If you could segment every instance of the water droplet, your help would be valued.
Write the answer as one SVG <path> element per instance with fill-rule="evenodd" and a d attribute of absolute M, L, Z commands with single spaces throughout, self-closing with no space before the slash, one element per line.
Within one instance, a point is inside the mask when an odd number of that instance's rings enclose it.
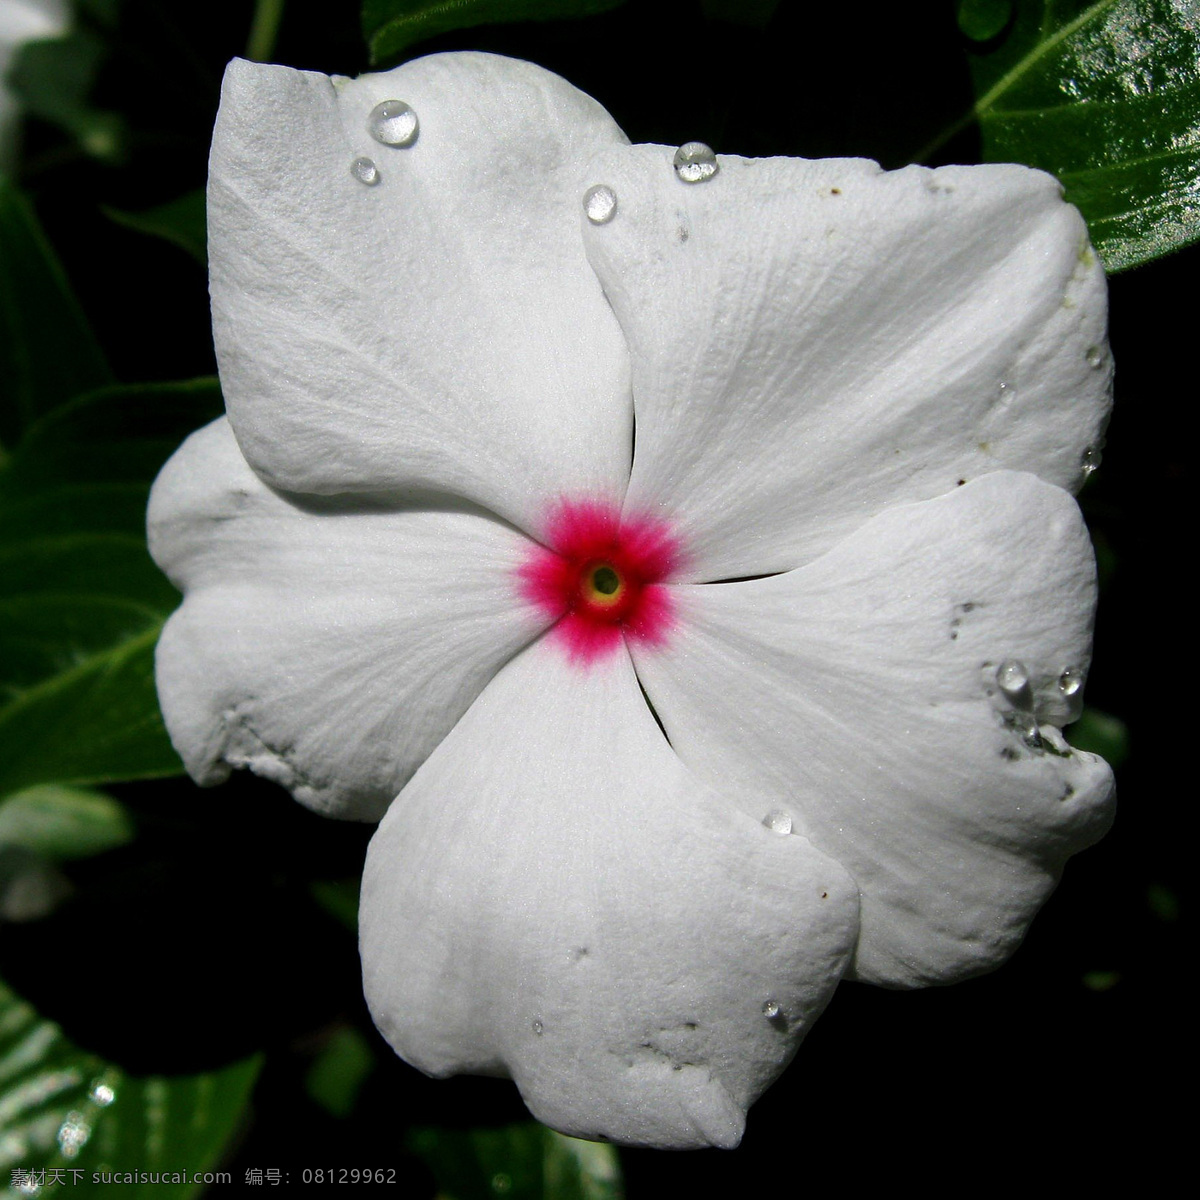
<path fill-rule="evenodd" d="M 57 1135 L 60 1150 L 64 1158 L 75 1158 L 88 1140 L 92 1132 L 91 1127 L 80 1112 L 71 1111 L 59 1129 Z"/>
<path fill-rule="evenodd" d="M 771 1020 L 778 1018 L 781 1012 L 780 1005 L 773 1000 L 767 1000 L 762 1007 L 762 1011 L 764 1016 Z"/>
<path fill-rule="evenodd" d="M 793 829 L 793 821 L 790 814 L 779 809 L 770 811 L 763 820 L 763 825 L 778 834 L 783 835 L 791 834 Z"/>
<path fill-rule="evenodd" d="M 617 196 L 608 185 L 598 184 L 588 189 L 584 196 L 584 209 L 587 217 L 590 222 L 597 225 L 605 224 L 612 220 L 617 208 Z"/>
<path fill-rule="evenodd" d="M 1083 673 L 1078 668 L 1068 667 L 1059 676 L 1058 685 L 1061 692 L 1064 696 L 1070 697 L 1078 693 L 1083 684 Z"/>
<path fill-rule="evenodd" d="M 1085 478 L 1091 475 L 1099 466 L 1101 462 L 1101 452 L 1096 446 L 1088 446 L 1083 452 L 1081 459 L 1081 469 Z"/>
<path fill-rule="evenodd" d="M 997 397 L 1000 402 L 1005 403 L 1010 401 L 1014 398 L 1015 390 L 1012 384 L 1006 381 L 1001 381 L 997 387 Z"/>
<path fill-rule="evenodd" d="M 999 665 L 996 674 L 996 681 L 1002 692 L 1010 698 L 1018 697 L 1026 690 L 1029 684 L 1028 674 L 1023 664 L 1017 660 L 1006 660 Z"/>
<path fill-rule="evenodd" d="M 535 1019 L 532 1023 L 532 1029 L 535 1034 L 539 1036 L 543 1034 L 544 1030 L 543 1022 L 539 1019 Z"/>
<path fill-rule="evenodd" d="M 106 1106 L 112 1103 L 115 1098 L 115 1092 L 113 1088 L 107 1084 L 102 1082 L 97 1082 L 92 1089 L 90 1093 L 90 1099 L 99 1106 Z"/>
<path fill-rule="evenodd" d="M 505 1194 L 511 1190 L 512 1186 L 512 1179 L 509 1174 L 502 1172 L 496 1172 L 491 1179 L 491 1187 L 496 1193 Z"/>
<path fill-rule="evenodd" d="M 368 185 L 374 185 L 379 182 L 380 176 L 377 166 L 371 158 L 364 156 L 359 156 L 354 159 L 351 165 L 351 174 L 362 183 Z"/>
<path fill-rule="evenodd" d="M 402 100 L 384 100 L 372 109 L 367 122 L 367 130 L 375 140 L 385 145 L 395 147 L 406 147 L 412 145 L 417 138 L 419 130 L 418 118 L 414 110 Z"/>
<path fill-rule="evenodd" d="M 1085 353 L 1085 357 L 1088 365 L 1095 369 L 1099 369 L 1104 365 L 1105 359 L 1105 353 L 1103 347 L 1097 345 L 1093 345 L 1088 347 Z"/>
<path fill-rule="evenodd" d="M 682 145 L 675 154 L 673 164 L 678 178 L 687 183 L 698 183 L 712 178 L 719 169 L 715 153 L 709 146 L 701 142 L 693 141 Z"/>
<path fill-rule="evenodd" d="M 1032 749 L 1041 749 L 1043 744 L 1038 722 L 1031 712 L 1013 711 L 1006 714 L 1004 720 L 1006 725 L 1020 735 L 1025 745 Z"/>

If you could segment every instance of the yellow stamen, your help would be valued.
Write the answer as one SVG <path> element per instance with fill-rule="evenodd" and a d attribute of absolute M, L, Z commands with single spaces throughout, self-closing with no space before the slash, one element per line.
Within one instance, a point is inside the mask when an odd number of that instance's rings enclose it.
<path fill-rule="evenodd" d="M 591 603 L 602 606 L 610 606 L 616 604 L 621 598 L 626 585 L 620 574 L 610 563 L 600 563 L 590 568 L 585 578 L 585 590 L 587 598 Z"/>

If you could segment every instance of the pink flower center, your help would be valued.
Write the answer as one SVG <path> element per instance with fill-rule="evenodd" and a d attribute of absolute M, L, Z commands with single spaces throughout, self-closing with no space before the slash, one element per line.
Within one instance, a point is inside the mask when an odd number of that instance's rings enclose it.
<path fill-rule="evenodd" d="M 617 648 L 625 637 L 653 645 L 662 644 L 673 625 L 673 604 L 669 589 L 663 586 L 680 562 L 678 542 L 665 523 L 654 518 L 622 518 L 618 507 L 597 501 L 561 501 L 546 522 L 545 545 L 536 546 L 519 570 L 522 594 L 556 622 L 551 633 L 573 660 L 587 665 Z"/>

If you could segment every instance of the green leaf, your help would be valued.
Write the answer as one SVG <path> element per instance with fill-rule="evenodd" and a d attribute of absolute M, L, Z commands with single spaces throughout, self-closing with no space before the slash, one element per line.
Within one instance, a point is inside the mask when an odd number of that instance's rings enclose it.
<path fill-rule="evenodd" d="M 120 9 L 125 0 L 75 0 L 75 6 L 78 11 L 102 27 L 112 28 L 117 24 L 120 14 Z"/>
<path fill-rule="evenodd" d="M 1179 919 L 1181 911 L 1180 899 L 1174 890 L 1161 883 L 1152 883 L 1147 887 L 1146 896 L 1147 904 L 1150 910 L 1160 921 L 1172 923 Z"/>
<path fill-rule="evenodd" d="M 8 82 L 25 111 L 59 127 L 72 136 L 85 152 L 99 159 L 111 161 L 119 159 L 124 152 L 126 133 L 123 121 L 117 113 L 98 108 L 89 98 L 109 51 L 104 39 L 91 29 L 79 27 L 57 38 L 29 42 L 19 48 L 8 76 Z"/>
<path fill-rule="evenodd" d="M 510 1200 L 619 1200 L 623 1193 L 619 1159 L 613 1146 L 570 1138 L 532 1122 L 497 1129 L 479 1129 L 464 1131 L 428 1128 L 411 1131 L 408 1147 L 426 1162 L 437 1181 L 441 1194 L 454 1200 L 494 1200 L 498 1195 Z"/>
<path fill-rule="evenodd" d="M 623 1195 L 622 1180 L 617 1150 L 611 1145 L 573 1138 L 545 1129 L 543 1166 L 544 1178 L 544 1196 L 549 1200 L 619 1200 Z"/>
<path fill-rule="evenodd" d="M 1069 727 L 1068 741 L 1073 748 L 1100 755 L 1114 768 L 1123 764 L 1129 756 L 1129 734 L 1126 724 L 1118 718 L 1089 706 L 1084 708 L 1078 720 Z"/>
<path fill-rule="evenodd" d="M 162 622 L 149 627 L 143 635 L 88 658 L 76 669 L 53 676 L 40 687 L 28 689 L 0 709 L 0 789 L 21 788 L 39 780 L 57 779 L 75 782 L 98 782 L 159 777 L 179 773 L 183 770 L 167 739 L 157 708 L 153 653 Z"/>
<path fill-rule="evenodd" d="M 305 1079 L 305 1090 L 314 1101 L 336 1118 L 345 1118 L 351 1115 L 362 1087 L 375 1065 L 375 1058 L 370 1046 L 362 1034 L 352 1027 L 344 1026 L 336 1030 L 314 1062 Z"/>
<path fill-rule="evenodd" d="M 0 470 L 0 793 L 47 782 L 90 783 L 174 774 L 182 769 L 161 723 L 153 679 L 153 651 L 162 623 L 178 601 L 178 595 L 152 562 L 145 547 L 144 520 L 149 488 L 160 467 L 188 432 L 220 412 L 221 400 L 215 379 L 180 383 L 107 388 L 60 407 L 32 427 Z"/>
<path fill-rule="evenodd" d="M 32 422 L 79 394 L 113 382 L 107 364 L 27 201 L 12 187 L 0 179 L 0 459 Z"/>
<path fill-rule="evenodd" d="M 148 1197 L 168 1191 L 175 1197 L 197 1196 L 205 1186 L 196 1177 L 216 1165 L 242 1120 L 262 1061 L 257 1056 L 214 1071 L 190 1076 L 133 1078 L 114 1065 L 71 1044 L 57 1025 L 45 1020 L 0 981 L 0 1167 L 12 1180 L 14 1192 L 21 1195 L 20 1180 L 10 1172 L 47 1172 L 34 1178 L 46 1189 L 57 1185 L 69 1192 L 75 1179 L 92 1189 L 94 1173 L 108 1172 L 125 1197 Z M 186 1177 L 165 1189 L 177 1172 Z M 121 1177 L 132 1172 L 139 1177 L 125 1182 Z"/>
<path fill-rule="evenodd" d="M 1088 222 L 1091 238 L 1110 273 L 1157 258 L 1200 238 L 1200 0 L 1018 0 L 1014 17 L 998 45 L 980 45 L 969 55 L 976 101 L 970 112 L 916 157 L 925 158 L 967 124 L 979 122 L 984 160 L 1023 162 L 1055 174 Z M 987 32 L 989 5 L 977 0 L 970 5 L 968 36 Z"/>
<path fill-rule="evenodd" d="M 360 878 L 333 881 L 327 880 L 314 880 L 309 886 L 313 899 L 327 912 L 353 933 L 357 934 L 360 887 Z"/>
<path fill-rule="evenodd" d="M 107 216 L 114 221 L 135 231 L 162 238 L 178 246 L 204 266 L 207 262 L 205 193 L 203 189 L 197 189 L 171 201 L 146 210 L 131 212 L 109 208 L 103 209 Z"/>
<path fill-rule="evenodd" d="M 987 41 L 999 35 L 1011 19 L 1013 11 L 1013 0 L 959 0 L 957 15 L 958 27 L 964 35 L 974 41 L 982 42 Z"/>
<path fill-rule="evenodd" d="M 374 63 L 394 57 L 415 43 L 439 34 L 484 24 L 523 21 L 555 20 L 591 16 L 617 7 L 626 0 L 364 0 L 362 12 L 363 31 Z"/>
<path fill-rule="evenodd" d="M 0 845 L 13 845 L 29 850 L 46 859 L 62 861 L 95 855 L 130 842 L 134 836 L 133 822 L 123 806 L 115 798 L 93 790 L 51 785 L 39 785 L 0 799 Z"/>

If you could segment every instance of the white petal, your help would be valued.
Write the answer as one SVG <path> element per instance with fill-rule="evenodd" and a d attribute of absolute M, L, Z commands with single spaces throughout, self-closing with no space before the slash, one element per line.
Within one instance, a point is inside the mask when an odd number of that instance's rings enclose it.
<path fill-rule="evenodd" d="M 233 767 L 247 767 L 288 787 L 302 803 L 333 815 L 375 820 L 505 660 L 545 625 L 519 596 L 515 572 L 531 543 L 496 520 L 471 511 L 394 511 L 334 498 L 302 503 L 279 496 L 260 481 L 242 457 L 224 418 L 193 435 L 164 468 L 152 492 L 149 516 L 150 551 L 187 598 L 168 623 L 157 649 L 157 681 L 162 708 L 175 747 L 198 783 L 219 783 Z"/>
<path fill-rule="evenodd" d="M 354 81 L 235 60 L 227 70 L 210 162 L 209 243 L 215 341 L 230 418 L 248 460 L 269 483 L 310 494 L 422 486 L 467 496 L 529 529 L 540 524 L 545 504 L 570 488 L 621 497 L 628 475 L 631 429 L 627 358 L 622 337 L 583 254 L 580 234 L 582 165 L 597 148 L 625 140 L 603 109 L 561 79 L 527 63 L 476 53 L 429 57 Z M 377 102 L 402 99 L 418 113 L 419 135 L 407 148 L 381 145 L 368 133 L 368 117 Z M 377 164 L 378 182 L 370 187 L 351 175 L 352 162 L 361 155 Z"/>
<path fill-rule="evenodd" d="M 366 993 L 379 1029 L 405 1059 L 434 1076 L 462 1072 L 511 1074 L 535 1117 L 567 1134 L 664 1147 L 731 1146 L 739 1140 L 747 1106 L 780 1071 L 834 989 L 854 941 L 858 896 L 844 871 L 798 836 L 783 836 L 748 818 L 683 768 L 652 719 L 624 650 L 588 669 L 579 669 L 544 639 L 507 664 L 393 805 L 371 843 L 363 882 L 361 924 Z"/>
<path fill-rule="evenodd" d="M 1077 712 L 1082 695 L 1063 696 L 1061 673 L 1087 671 L 1095 587 L 1091 547 L 1077 507 L 1067 494 L 1026 474 L 1002 472 L 983 477 L 945 497 L 885 512 L 805 569 L 751 582 L 678 587 L 679 627 L 667 650 L 635 650 L 638 672 L 678 754 L 702 779 L 742 779 L 796 814 L 798 828 L 851 871 L 862 892 L 862 930 L 854 969 L 859 979 L 899 986 L 948 981 L 992 968 L 1013 950 L 1071 854 L 1098 839 L 1111 820 L 1112 778 L 1106 763 L 1087 753 L 1066 751 L 1057 727 Z M 1023 664 L 1030 687 L 1009 698 L 997 686 L 997 671 L 1007 662 Z M 1026 744 L 1030 718 L 1041 722 L 1042 748 Z"/>
<path fill-rule="evenodd" d="M 618 195 L 617 215 L 609 224 L 585 228 L 585 244 L 630 345 L 637 424 L 636 457 L 626 505 L 672 516 L 691 547 L 690 579 L 711 580 L 787 569 L 811 560 L 886 506 L 945 493 L 959 482 L 1002 467 L 1026 470 L 1073 490 L 1082 481 L 1081 456 L 1100 436 L 1109 407 L 1105 284 L 1081 219 L 1050 176 L 1019 166 L 908 168 L 887 174 L 867 160 L 720 159 L 719 173 L 692 186 L 676 179 L 667 147 L 637 146 L 603 152 L 592 164 L 584 181 L 607 183 Z"/>
<path fill-rule="evenodd" d="M 0 51 L 10 47 L 15 47 L 32 40 L 53 38 L 64 33 L 69 22 L 66 0 L 4 0 L 0 5 Z"/>

